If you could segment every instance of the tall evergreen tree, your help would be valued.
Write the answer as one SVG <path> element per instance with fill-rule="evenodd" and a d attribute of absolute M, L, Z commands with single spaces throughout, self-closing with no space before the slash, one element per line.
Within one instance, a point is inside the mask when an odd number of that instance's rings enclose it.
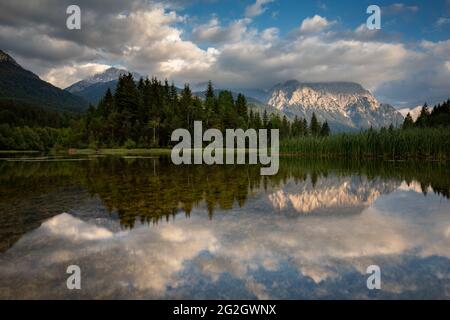
<path fill-rule="evenodd" d="M 263 114 L 262 123 L 262 124 L 264 128 L 268 128 L 269 124 L 269 120 L 267 110 L 264 110 Z"/>
<path fill-rule="evenodd" d="M 290 123 L 286 116 L 287 115 L 284 115 L 281 123 L 280 134 L 282 138 L 286 138 L 290 136 Z"/>
<path fill-rule="evenodd" d="M 215 98 L 214 90 L 213 86 L 212 81 L 208 81 L 208 84 L 207 89 L 205 93 L 205 98 L 207 99 L 211 99 Z"/>
<path fill-rule="evenodd" d="M 239 119 L 238 121 L 239 121 L 238 125 L 243 128 L 246 128 L 248 124 L 248 111 L 247 102 L 245 96 L 241 94 L 239 94 L 236 101 L 236 107 Z"/>
<path fill-rule="evenodd" d="M 205 93 L 205 116 L 206 126 L 209 127 L 214 123 L 218 124 L 218 121 L 214 121 L 217 117 L 218 116 L 214 113 L 218 111 L 217 108 L 217 101 L 214 92 L 213 84 L 209 80 L 207 89 Z"/>
<path fill-rule="evenodd" d="M 306 118 L 303 118 L 302 122 L 301 120 L 301 131 L 304 136 L 307 136 L 309 133 L 308 126 Z"/>
<path fill-rule="evenodd" d="M 321 127 L 320 135 L 323 136 L 329 136 L 330 134 L 330 129 L 328 124 L 326 120 Z"/>
<path fill-rule="evenodd" d="M 428 122 L 430 114 L 429 112 L 427 103 L 425 103 L 422 108 L 420 114 L 415 123 L 417 127 L 424 127 L 428 126 Z"/>
<path fill-rule="evenodd" d="M 180 110 L 185 128 L 189 129 L 193 129 L 193 109 L 192 92 L 188 84 L 185 84 L 185 86 L 181 94 L 180 103 Z"/>
<path fill-rule="evenodd" d="M 315 113 L 313 113 L 311 118 L 310 127 L 310 131 L 313 136 L 318 136 L 320 134 L 320 130 L 321 128 L 316 116 Z"/>
<path fill-rule="evenodd" d="M 237 112 L 232 94 L 230 91 L 225 90 L 219 93 L 218 102 L 220 113 L 223 118 L 220 128 L 222 130 L 229 128 L 236 128 L 238 120 Z"/>
<path fill-rule="evenodd" d="M 410 114 L 409 112 L 405 118 L 404 122 L 402 126 L 402 129 L 409 129 L 413 127 L 414 126 L 414 122 L 411 115 Z"/>

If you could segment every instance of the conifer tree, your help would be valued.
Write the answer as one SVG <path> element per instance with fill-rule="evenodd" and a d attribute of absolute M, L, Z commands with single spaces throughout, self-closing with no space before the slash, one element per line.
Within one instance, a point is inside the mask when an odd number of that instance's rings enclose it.
<path fill-rule="evenodd" d="M 313 136 L 318 136 L 320 133 L 320 125 L 315 114 L 316 113 L 313 113 L 311 118 L 310 127 L 310 131 Z"/>
<path fill-rule="evenodd" d="M 409 129 L 413 127 L 414 126 L 414 122 L 409 112 L 405 118 L 403 125 L 402 124 L 402 129 Z"/>
<path fill-rule="evenodd" d="M 421 127 L 426 127 L 428 124 L 428 119 L 430 115 L 427 103 L 425 103 L 422 108 L 421 111 L 421 112 L 415 123 L 416 126 Z"/>
<path fill-rule="evenodd" d="M 185 84 L 184 88 L 182 91 L 180 99 L 180 112 L 183 123 L 183 127 L 189 130 L 193 128 L 193 118 L 192 116 L 193 112 L 192 97 L 192 93 L 190 88 L 188 84 Z"/>
<path fill-rule="evenodd" d="M 262 121 L 263 128 L 268 128 L 269 124 L 269 120 L 267 112 L 267 110 L 264 110 Z"/>
<path fill-rule="evenodd" d="M 284 115 L 281 123 L 280 134 L 282 138 L 286 138 L 290 136 L 290 123 L 287 118 L 286 115 Z"/>
<path fill-rule="evenodd" d="M 238 122 L 238 126 L 242 128 L 247 128 L 248 120 L 248 111 L 247 102 L 245 96 L 241 94 L 239 94 L 236 101 L 236 107 L 239 119 Z"/>
<path fill-rule="evenodd" d="M 303 135 L 306 136 L 309 134 L 308 130 L 308 126 L 306 118 L 303 118 L 301 128 L 303 129 L 301 130 Z"/>
<path fill-rule="evenodd" d="M 238 115 L 237 117 L 237 112 L 232 94 L 230 91 L 225 90 L 219 93 L 218 102 L 220 113 L 222 120 L 221 125 L 219 129 L 224 130 L 227 128 L 235 128 L 237 125 Z"/>
<path fill-rule="evenodd" d="M 329 136 L 330 134 L 330 129 L 328 124 L 326 120 L 321 127 L 320 135 L 323 136 Z"/>
<path fill-rule="evenodd" d="M 215 96 L 214 91 L 213 85 L 211 81 L 208 82 L 207 90 L 205 93 L 205 118 L 206 126 L 209 127 L 213 123 L 213 119 L 215 115 L 217 101 Z"/>

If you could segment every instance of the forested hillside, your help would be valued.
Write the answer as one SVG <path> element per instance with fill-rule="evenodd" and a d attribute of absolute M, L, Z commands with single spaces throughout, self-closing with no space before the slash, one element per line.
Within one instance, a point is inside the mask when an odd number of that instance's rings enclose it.
<path fill-rule="evenodd" d="M 17 103 L 25 103 L 43 108 L 48 110 L 59 111 L 80 112 L 85 111 L 88 105 L 85 100 L 59 88 L 58 88 L 47 82 L 42 80 L 35 74 L 21 67 L 12 57 L 0 50 L 0 99 L 17 100 Z"/>

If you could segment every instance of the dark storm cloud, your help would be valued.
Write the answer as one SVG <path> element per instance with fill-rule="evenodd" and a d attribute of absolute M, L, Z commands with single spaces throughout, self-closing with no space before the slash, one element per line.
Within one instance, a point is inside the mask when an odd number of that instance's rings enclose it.
<path fill-rule="evenodd" d="M 35 47 L 36 57 L 51 60 L 56 63 L 69 58 L 77 59 L 81 55 L 82 59 L 92 58 L 91 54 L 87 56 L 83 54 L 91 48 L 95 49 L 99 48 L 116 53 L 120 53 L 120 48 L 129 34 L 125 21 L 121 21 L 115 18 L 119 14 L 129 12 L 141 5 L 135 1 L 110 1 L 104 0 L 96 1 L 78 0 L 77 4 L 82 10 L 82 30 L 78 31 L 68 30 L 66 26 L 66 8 L 74 2 L 70 0 L 39 0 L 35 1 L 13 1 L 0 3 L 0 27 L 6 27 L 3 37 L 10 37 L 9 41 L 2 42 L 9 46 L 6 50 L 11 50 L 27 58 L 34 53 L 28 49 Z M 54 43 L 45 48 L 49 43 L 50 38 Z M 19 42 L 30 42 L 23 45 Z"/>

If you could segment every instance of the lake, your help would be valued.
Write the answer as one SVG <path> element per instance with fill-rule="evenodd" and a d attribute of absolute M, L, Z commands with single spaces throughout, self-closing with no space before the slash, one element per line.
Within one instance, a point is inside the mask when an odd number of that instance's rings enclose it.
<path fill-rule="evenodd" d="M 3 155 L 0 165 L 0 299 L 7 299 L 236 299 L 450 299 L 450 163 L 433 163 L 368 161 L 361 163 L 339 160 L 280 158 L 280 172 L 275 176 L 260 176 L 259 166 L 175 166 L 165 156 L 121 156 L 49 157 L 38 155 Z M 380 266 L 381 273 L 381 290 L 368 290 L 366 268 L 372 265 Z M 68 265 L 78 265 L 81 270 L 81 290 L 67 290 Z"/>

